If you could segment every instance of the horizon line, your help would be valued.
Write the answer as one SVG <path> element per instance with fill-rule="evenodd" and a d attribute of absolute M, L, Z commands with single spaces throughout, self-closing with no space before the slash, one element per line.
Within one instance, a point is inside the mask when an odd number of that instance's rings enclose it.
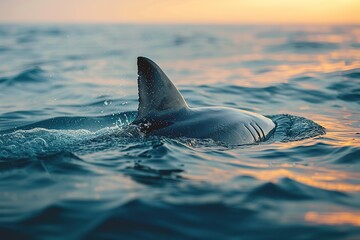
<path fill-rule="evenodd" d="M 0 25 L 9 24 L 17 24 L 30 25 L 34 24 L 43 25 L 57 24 L 66 25 L 275 25 L 290 26 L 294 26 L 298 25 L 305 26 L 313 25 L 315 26 L 344 25 L 360 25 L 360 22 L 286 22 L 288 23 L 280 22 L 165 22 L 131 22 L 109 21 L 0 21 Z"/>

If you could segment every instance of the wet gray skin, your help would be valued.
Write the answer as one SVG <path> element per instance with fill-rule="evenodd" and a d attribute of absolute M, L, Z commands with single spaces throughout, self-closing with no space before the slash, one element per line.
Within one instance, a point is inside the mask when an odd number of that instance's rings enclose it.
<path fill-rule="evenodd" d="M 275 123 L 270 119 L 264 116 L 254 113 L 237 109 L 225 107 L 212 107 L 190 108 L 182 96 L 174 85 L 156 63 L 149 59 L 144 57 L 138 57 L 138 76 L 139 104 L 137 117 L 132 124 L 138 125 L 142 132 L 150 135 L 163 136 L 174 138 L 181 137 L 203 139 L 209 139 L 230 145 L 240 145 L 251 144 L 265 140 L 272 133 L 275 128 Z"/>

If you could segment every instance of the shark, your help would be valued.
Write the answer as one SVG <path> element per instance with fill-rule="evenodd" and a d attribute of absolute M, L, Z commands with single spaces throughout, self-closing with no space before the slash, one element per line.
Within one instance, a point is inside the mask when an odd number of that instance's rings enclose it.
<path fill-rule="evenodd" d="M 137 58 L 138 74 L 138 88 L 139 102 L 137 116 L 131 125 L 136 125 L 145 135 L 162 136 L 172 138 L 180 138 L 211 139 L 217 142 L 229 145 L 243 145 L 254 144 L 266 140 L 272 133 L 277 126 L 271 119 L 259 114 L 239 109 L 222 106 L 191 108 L 187 103 L 184 98 L 174 84 L 159 66 L 155 62 L 148 58 L 141 56 Z"/>

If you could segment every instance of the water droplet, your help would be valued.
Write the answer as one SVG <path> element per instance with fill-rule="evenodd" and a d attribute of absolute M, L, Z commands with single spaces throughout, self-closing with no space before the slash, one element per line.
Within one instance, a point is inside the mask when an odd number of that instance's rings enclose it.
<path fill-rule="evenodd" d="M 128 118 L 126 114 L 124 114 L 126 122 L 128 125 L 130 123 Z"/>
<path fill-rule="evenodd" d="M 122 122 L 121 118 L 119 118 L 116 122 L 116 124 L 121 130 L 124 124 Z"/>
<path fill-rule="evenodd" d="M 107 106 L 111 104 L 113 102 L 110 100 L 105 100 L 104 103 L 105 106 Z"/>

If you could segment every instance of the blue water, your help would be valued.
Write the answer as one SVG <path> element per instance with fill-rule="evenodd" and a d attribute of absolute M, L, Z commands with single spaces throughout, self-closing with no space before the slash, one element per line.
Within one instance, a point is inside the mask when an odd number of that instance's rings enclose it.
<path fill-rule="evenodd" d="M 360 111 L 360 26 L 201 26 L 63 25 L 0 25 L 0 239 L 100 239 L 360 239 Z M 269 116 L 277 123 L 277 129 L 267 141 L 249 146 L 227 146 L 208 139 L 174 139 L 146 136 L 129 124 L 135 118 L 138 103 L 136 56 L 148 56 L 158 63 L 178 87 L 191 107 L 225 106 L 247 110 Z"/>

